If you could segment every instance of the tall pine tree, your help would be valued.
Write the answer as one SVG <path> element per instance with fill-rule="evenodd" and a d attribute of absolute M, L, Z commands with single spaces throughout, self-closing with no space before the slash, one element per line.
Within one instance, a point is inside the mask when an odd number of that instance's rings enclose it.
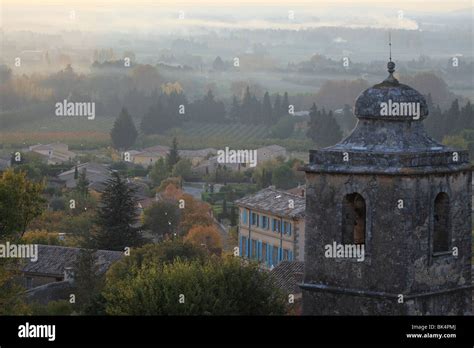
<path fill-rule="evenodd" d="M 273 125 L 272 116 L 272 107 L 270 99 L 269 94 L 270 93 L 266 92 L 263 99 L 262 110 L 263 123 L 266 125 Z"/>
<path fill-rule="evenodd" d="M 168 154 L 167 155 L 167 164 L 169 172 L 171 172 L 172 171 L 174 166 L 180 159 L 179 155 L 177 138 L 175 137 L 174 137 L 172 142 L 172 146 Z"/>
<path fill-rule="evenodd" d="M 318 110 L 314 102 L 310 112 L 310 121 L 307 136 L 311 138 L 318 146 L 323 147 L 333 145 L 339 141 L 342 137 L 342 132 L 337 122 L 333 116 L 331 110 L 328 114 L 324 109 L 322 111 Z"/>
<path fill-rule="evenodd" d="M 239 122 L 240 120 L 240 105 L 238 100 L 236 96 L 234 94 L 233 98 L 232 103 L 229 114 L 230 120 L 233 122 Z"/>
<path fill-rule="evenodd" d="M 246 123 L 251 123 L 252 121 L 253 108 L 252 103 L 252 96 L 250 93 L 250 89 L 248 85 L 247 87 L 242 100 L 241 109 L 241 122 Z"/>
<path fill-rule="evenodd" d="M 110 134 L 111 135 L 112 143 L 114 148 L 120 150 L 125 150 L 131 147 L 135 142 L 138 134 L 132 119 L 128 112 L 126 108 L 122 108 L 121 112 L 115 122 Z"/>
<path fill-rule="evenodd" d="M 274 101 L 273 112 L 272 117 L 273 115 L 273 123 L 275 124 L 279 119 L 282 115 L 281 114 L 282 105 L 281 98 L 280 94 L 277 93 L 277 94 Z"/>
<path fill-rule="evenodd" d="M 112 172 L 111 178 L 106 181 L 106 185 L 102 193 L 100 202 L 97 213 L 97 218 L 96 222 L 98 229 L 97 233 L 93 237 L 94 246 L 98 249 L 115 250 L 124 250 L 125 247 L 133 247 L 141 244 L 142 240 L 139 229 L 136 226 L 138 219 L 138 214 L 137 209 L 138 201 L 135 196 L 136 190 L 127 184 L 117 172 Z"/>
<path fill-rule="evenodd" d="M 285 92 L 282 100 L 281 107 L 281 116 L 288 116 L 289 112 L 289 99 L 288 94 L 289 93 Z"/>

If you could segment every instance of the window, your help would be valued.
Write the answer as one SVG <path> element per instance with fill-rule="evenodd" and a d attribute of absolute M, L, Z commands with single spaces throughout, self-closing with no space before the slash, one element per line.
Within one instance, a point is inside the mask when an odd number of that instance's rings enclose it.
<path fill-rule="evenodd" d="M 445 193 L 439 193 L 436 197 L 434 204 L 434 217 L 433 240 L 433 252 L 445 252 L 449 251 L 449 223 L 450 225 L 449 216 L 449 196 Z"/>
<path fill-rule="evenodd" d="M 289 260 L 289 250 L 285 249 L 283 251 L 283 260 Z"/>
<path fill-rule="evenodd" d="M 247 238 L 242 236 L 241 252 L 241 256 L 247 256 Z"/>
<path fill-rule="evenodd" d="M 251 225 L 256 225 L 258 222 L 258 215 L 255 213 L 251 213 Z"/>
<path fill-rule="evenodd" d="M 353 193 L 345 196 L 343 203 L 342 219 L 343 217 L 342 226 L 342 244 L 365 244 L 366 228 L 366 206 L 364 198 L 359 193 Z"/>
<path fill-rule="evenodd" d="M 247 224 L 247 210 L 245 209 L 243 209 L 242 214 L 242 224 L 245 225 Z"/>
<path fill-rule="evenodd" d="M 263 260 L 267 260 L 267 243 L 263 242 L 262 245 L 262 252 L 261 259 Z"/>
<path fill-rule="evenodd" d="M 280 220 L 276 219 L 273 219 L 273 226 L 272 230 L 275 232 L 280 232 Z"/>
<path fill-rule="evenodd" d="M 277 265 L 279 261 L 278 262 L 279 256 L 279 248 L 274 246 L 273 248 L 272 255 L 272 265 L 276 266 Z"/>
<path fill-rule="evenodd" d="M 266 216 L 262 216 L 262 226 L 260 226 L 264 229 L 266 229 L 268 225 L 268 218 Z"/>
<path fill-rule="evenodd" d="M 251 240 L 252 247 L 251 248 L 251 254 L 252 252 L 251 256 L 254 258 L 257 258 L 257 241 L 255 240 Z"/>

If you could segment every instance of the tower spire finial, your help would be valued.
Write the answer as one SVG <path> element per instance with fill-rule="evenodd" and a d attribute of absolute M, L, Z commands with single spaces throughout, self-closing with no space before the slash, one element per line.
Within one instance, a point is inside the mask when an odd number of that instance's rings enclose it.
<path fill-rule="evenodd" d="M 398 84 L 398 80 L 393 76 L 393 74 L 395 71 L 395 64 L 392 60 L 392 56 L 391 45 L 392 47 L 391 38 L 391 31 L 389 31 L 389 62 L 387 63 L 387 67 L 389 74 L 389 75 L 385 81 L 393 84 Z"/>
<path fill-rule="evenodd" d="M 390 63 L 392 61 L 391 52 L 391 31 L 389 31 L 389 59 Z"/>

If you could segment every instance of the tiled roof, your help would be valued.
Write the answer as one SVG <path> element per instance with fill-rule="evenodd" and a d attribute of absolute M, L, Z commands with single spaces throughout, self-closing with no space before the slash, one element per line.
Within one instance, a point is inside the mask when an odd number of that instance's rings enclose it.
<path fill-rule="evenodd" d="M 79 256 L 81 249 L 79 248 L 49 245 L 38 245 L 38 259 L 35 263 L 29 260 L 22 270 L 23 272 L 30 273 L 35 273 L 59 277 L 64 275 L 65 267 L 73 267 L 76 259 Z M 102 273 L 106 271 L 112 263 L 123 257 L 123 252 L 106 250 L 99 250 L 95 253 L 99 267 L 99 273 Z"/>
<path fill-rule="evenodd" d="M 109 175 L 109 170 L 107 166 L 103 164 L 91 162 L 81 164 L 77 165 L 78 173 L 80 173 L 85 167 L 86 171 L 86 175 L 89 176 L 89 174 L 96 174 Z M 72 167 L 70 170 L 63 172 L 58 175 L 59 177 L 63 177 L 75 173 L 75 167 Z"/>
<path fill-rule="evenodd" d="M 236 204 L 242 207 L 268 212 L 278 216 L 295 218 L 298 217 L 303 217 L 305 212 L 305 198 L 283 191 L 278 190 L 271 188 L 266 188 L 251 195 L 249 195 L 235 201 Z M 290 208 L 289 200 L 293 200 L 294 204 L 294 208 Z"/>
<path fill-rule="evenodd" d="M 68 299 L 74 288 L 73 284 L 68 281 L 61 281 L 49 283 L 30 289 L 25 292 L 26 300 L 29 302 L 34 302 L 39 303 L 45 305 L 52 301 L 64 300 Z"/>
<path fill-rule="evenodd" d="M 150 152 L 167 153 L 169 152 L 170 148 L 171 147 L 161 145 L 158 145 L 154 146 L 143 149 L 143 151 Z"/>
<path fill-rule="evenodd" d="M 279 145 L 273 144 L 274 145 L 270 145 L 259 148 L 256 150 L 261 151 L 269 150 L 272 151 L 281 151 L 285 150 L 286 152 L 286 148 L 283 147 Z"/>
<path fill-rule="evenodd" d="M 302 283 L 303 279 L 304 266 L 304 262 L 298 261 L 282 261 L 271 271 L 275 284 L 281 289 L 285 292 L 289 294 L 298 294 L 302 292 L 298 284 Z"/>

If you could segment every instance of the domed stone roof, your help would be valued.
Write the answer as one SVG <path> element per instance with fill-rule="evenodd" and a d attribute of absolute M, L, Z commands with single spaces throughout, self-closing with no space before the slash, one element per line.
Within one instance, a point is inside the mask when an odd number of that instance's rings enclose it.
<path fill-rule="evenodd" d="M 428 109 L 426 100 L 421 93 L 409 86 L 399 83 L 393 75 L 395 63 L 389 61 L 388 66 L 388 70 L 390 74 L 386 80 L 362 92 L 355 102 L 354 113 L 358 118 L 374 118 L 392 121 L 419 121 L 425 118 L 428 114 Z"/>
<path fill-rule="evenodd" d="M 409 86 L 400 83 L 393 75 L 395 64 L 390 61 L 388 67 L 389 76 L 382 82 L 366 90 L 356 99 L 354 113 L 359 120 L 352 132 L 344 139 L 332 146 L 317 150 L 310 150 L 310 162 L 304 169 L 308 172 L 401 174 L 405 175 L 455 171 L 470 167 L 468 152 L 451 148 L 439 143 L 427 134 L 422 121 L 428 114 L 428 109 L 425 98 L 417 91 Z"/>

